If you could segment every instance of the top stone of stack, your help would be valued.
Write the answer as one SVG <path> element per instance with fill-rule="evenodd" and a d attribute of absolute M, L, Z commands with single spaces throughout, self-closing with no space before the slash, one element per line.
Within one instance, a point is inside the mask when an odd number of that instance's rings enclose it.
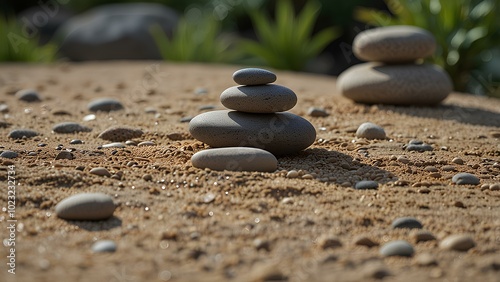
<path fill-rule="evenodd" d="M 429 57 L 433 54 L 436 48 L 436 41 L 433 35 L 426 30 L 412 26 L 391 26 L 387 27 L 383 27 L 366 30 L 357 35 L 353 43 L 353 51 L 357 58 L 367 61 L 374 61 L 388 63 L 406 63 L 413 62 L 418 59 Z"/>
<path fill-rule="evenodd" d="M 275 74 L 267 70 L 256 68 L 244 68 L 246 69 L 241 69 L 237 71 L 233 74 L 233 79 L 237 84 L 250 86 L 253 85 L 263 85 L 275 82 L 277 78 Z"/>

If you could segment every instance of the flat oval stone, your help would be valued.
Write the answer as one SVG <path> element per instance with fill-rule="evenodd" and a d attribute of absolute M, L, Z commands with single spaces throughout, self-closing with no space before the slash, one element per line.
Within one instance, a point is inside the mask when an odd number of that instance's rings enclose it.
<path fill-rule="evenodd" d="M 414 252 L 414 249 L 412 245 L 406 241 L 402 240 L 397 240 L 395 241 L 391 241 L 383 245 L 380 250 L 380 254 L 385 257 L 392 256 L 404 256 L 409 257 L 413 256 Z"/>
<path fill-rule="evenodd" d="M 105 252 L 115 252 L 117 248 L 117 246 L 115 242 L 111 240 L 99 240 L 101 241 L 96 241 L 92 246 L 92 252 L 96 253 Z"/>
<path fill-rule="evenodd" d="M 5 158 L 12 159 L 18 157 L 19 154 L 16 152 L 8 150 L 6 150 L 0 153 L 0 157 Z"/>
<path fill-rule="evenodd" d="M 90 102 L 87 107 L 89 111 L 96 112 L 100 111 L 107 112 L 119 110 L 125 109 L 124 108 L 121 102 L 115 99 L 111 98 L 99 98 Z"/>
<path fill-rule="evenodd" d="M 16 91 L 15 97 L 19 100 L 27 102 L 38 102 L 42 100 L 40 96 L 36 90 L 32 89 L 24 89 L 17 92 Z"/>
<path fill-rule="evenodd" d="M 337 89 L 344 96 L 358 103 L 377 104 L 408 105 L 429 105 L 438 104 L 447 97 L 452 90 L 452 83 L 448 74 L 438 66 L 429 64 L 417 65 L 410 64 L 398 65 L 384 65 L 376 63 L 366 63 L 356 65 L 343 72 L 339 77 L 337 81 Z"/>
<path fill-rule="evenodd" d="M 454 234 L 456 235 L 451 235 L 445 238 L 439 245 L 440 248 L 448 250 L 467 251 L 472 248 L 476 246 L 476 244 L 474 240 L 471 236 L 463 234 Z"/>
<path fill-rule="evenodd" d="M 135 138 L 141 137 L 144 133 L 141 129 L 132 128 L 123 126 L 115 126 L 107 129 L 102 132 L 97 137 L 102 139 L 115 142 L 119 142 L 124 141 Z"/>
<path fill-rule="evenodd" d="M 478 185 L 480 182 L 479 178 L 476 176 L 472 174 L 468 173 L 458 173 L 452 177 L 452 182 L 459 185 L 468 185 L 466 184 L 474 185 Z"/>
<path fill-rule="evenodd" d="M 281 155 L 294 153 L 304 149 L 311 145 L 316 140 L 316 132 L 314 127 L 306 120 L 298 116 L 288 112 L 269 114 L 255 114 L 224 110 L 204 113 L 193 118 L 189 125 L 189 131 L 193 137 L 213 147 L 254 147 L 266 150 L 276 155 Z"/>
<path fill-rule="evenodd" d="M 290 89 L 280 85 L 271 84 L 269 85 L 245 86 L 237 86 L 231 87 L 222 92 L 220 99 L 221 103 L 226 107 L 230 109 L 244 112 L 257 113 L 270 113 L 286 111 L 294 107 L 297 102 L 297 95 Z"/>
<path fill-rule="evenodd" d="M 354 188 L 359 190 L 372 189 L 377 189 L 379 184 L 377 183 L 379 182 L 368 180 L 364 180 L 356 183 Z"/>
<path fill-rule="evenodd" d="M 69 133 L 86 132 L 90 132 L 92 129 L 88 127 L 78 124 L 80 123 L 72 122 L 65 122 L 54 125 L 54 126 L 52 130 L 56 133 Z"/>
<path fill-rule="evenodd" d="M 111 197 L 102 193 L 81 193 L 69 197 L 63 200 L 56 205 L 55 210 L 58 217 L 69 220 L 103 220 L 111 217 L 115 209 L 115 206 Z"/>
<path fill-rule="evenodd" d="M 395 229 L 398 228 L 418 229 L 421 229 L 423 226 L 420 221 L 419 222 L 416 218 L 410 217 L 401 217 L 396 219 L 392 222 L 391 227 Z"/>
<path fill-rule="evenodd" d="M 258 148 L 240 147 L 228 147 L 226 148 L 219 148 L 203 150 L 194 154 L 191 159 L 193 166 L 199 168 L 208 168 L 220 171 L 224 170 L 235 171 L 252 171 L 271 172 L 276 170 L 278 162 L 275 156 L 269 152 Z"/>
<path fill-rule="evenodd" d="M 271 83 L 276 81 L 276 75 L 272 72 L 264 69 L 256 68 L 244 68 L 246 69 L 241 69 L 237 71 L 233 74 L 233 80 L 237 83 L 241 85 L 261 85 Z"/>
<path fill-rule="evenodd" d="M 385 131 L 382 127 L 370 122 L 365 122 L 359 126 L 356 132 L 356 136 L 361 138 L 372 139 L 385 139 L 386 135 Z"/>
<path fill-rule="evenodd" d="M 126 145 L 120 142 L 115 142 L 111 143 L 105 144 L 100 147 L 104 148 L 125 148 L 126 146 Z"/>
<path fill-rule="evenodd" d="M 387 27 L 382 27 L 366 30 L 358 34 L 354 40 L 353 45 L 353 51 L 357 58 L 367 61 L 375 61 L 391 63 L 411 62 L 421 58 L 425 58 L 431 56 L 434 52 L 436 48 L 436 41 L 434 37 L 429 31 L 413 26 L 389 26 Z"/>
<path fill-rule="evenodd" d="M 10 131 L 8 135 L 8 137 L 12 138 L 13 139 L 21 139 L 25 137 L 28 138 L 34 137 L 38 135 L 40 135 L 36 131 L 28 129 L 15 129 L 11 131 Z"/>

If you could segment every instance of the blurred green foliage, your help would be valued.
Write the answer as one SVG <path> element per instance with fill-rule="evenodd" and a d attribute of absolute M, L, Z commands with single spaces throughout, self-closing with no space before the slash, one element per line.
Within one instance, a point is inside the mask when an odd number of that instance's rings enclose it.
<path fill-rule="evenodd" d="M 232 38 L 222 36 L 221 31 L 221 24 L 210 15 L 200 15 L 199 17 L 190 19 L 186 18 L 182 18 L 175 29 L 171 38 L 168 37 L 159 26 L 151 26 L 151 32 L 164 60 L 183 62 L 210 62 L 229 63 L 235 61 L 237 57 L 237 53 L 231 48 Z"/>
<path fill-rule="evenodd" d="M 291 2 L 282 0 L 277 2 L 274 21 L 265 15 L 259 10 L 252 10 L 250 13 L 258 41 L 248 40 L 243 40 L 240 44 L 242 51 L 251 56 L 254 56 L 262 60 L 268 66 L 278 69 L 284 69 L 297 71 L 304 70 L 308 61 L 320 54 L 323 49 L 336 38 L 337 34 L 336 30 L 330 27 L 313 34 L 313 29 L 317 19 L 321 5 L 315 1 L 311 1 L 307 3 L 299 14 L 295 15 L 293 7 Z"/>
<path fill-rule="evenodd" d="M 491 62 L 495 53 L 495 48 L 500 48 L 500 2 L 496 0 L 385 0 L 392 14 L 377 10 L 364 8 L 359 8 L 355 14 L 356 18 L 371 25 L 381 26 L 398 25 L 412 25 L 421 27 L 433 32 L 439 46 L 436 55 L 430 60 L 443 67 L 450 75 L 456 91 L 471 91 L 493 95 L 498 94 L 496 79 L 500 79 L 500 68 L 496 67 L 496 75 L 486 71 L 485 65 Z"/>
<path fill-rule="evenodd" d="M 4 62 L 8 61 L 13 62 L 50 62 L 55 60 L 56 54 L 56 46 L 49 44 L 42 46 L 38 46 L 38 38 L 25 34 L 20 24 L 14 19 L 6 19 L 0 16 L 0 36 L 3 40 L 0 41 L 0 62 Z"/>

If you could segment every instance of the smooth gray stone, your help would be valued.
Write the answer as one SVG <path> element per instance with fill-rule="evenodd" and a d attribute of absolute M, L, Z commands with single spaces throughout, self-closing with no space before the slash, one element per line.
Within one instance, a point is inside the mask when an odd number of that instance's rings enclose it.
<path fill-rule="evenodd" d="M 128 127 L 124 126 L 114 126 L 109 128 L 108 128 L 102 132 L 98 135 L 98 138 L 105 140 L 116 142 L 121 142 L 141 137 L 144 133 L 141 129 Z"/>
<path fill-rule="evenodd" d="M 101 241 L 96 241 L 92 246 L 92 252 L 96 253 L 105 252 L 115 252 L 117 248 L 117 246 L 115 242 L 111 240 L 99 240 Z"/>
<path fill-rule="evenodd" d="M 395 241 L 391 241 L 383 245 L 380 249 L 380 254 L 385 257 L 392 256 L 404 256 L 409 257 L 413 256 L 414 252 L 414 249 L 412 245 L 406 241 L 402 240 L 397 240 Z"/>
<path fill-rule="evenodd" d="M 18 157 L 19 154 L 16 152 L 8 150 L 4 151 L 0 153 L 0 157 L 5 158 L 12 159 Z"/>
<path fill-rule="evenodd" d="M 362 180 L 364 181 L 360 181 L 355 184 L 355 189 L 361 190 L 370 189 L 377 189 L 379 184 L 377 183 L 379 182 L 368 180 Z"/>
<path fill-rule="evenodd" d="M 224 110 L 219 111 L 214 111 L 201 114 L 192 119 L 189 125 L 189 131 L 193 137 L 213 147 L 254 147 L 266 150 L 276 155 L 281 155 L 294 153 L 304 149 L 311 145 L 316 140 L 316 132 L 314 127 L 306 120 L 298 116 L 288 112 L 269 114 L 255 114 Z"/>
<path fill-rule="evenodd" d="M 353 66 L 346 70 L 338 77 L 337 84 L 338 91 L 345 97 L 359 103 L 376 104 L 405 105 L 431 105 L 438 104 L 447 97 L 452 90 L 452 83 L 448 74 L 438 66 L 429 64 L 416 65 L 414 64 L 384 65 L 380 63 L 365 63 Z"/>
<path fill-rule="evenodd" d="M 10 131 L 8 135 L 8 137 L 12 138 L 13 139 L 22 139 L 23 137 L 30 138 L 39 135 L 37 132 L 29 129 L 15 129 L 11 131 Z"/>
<path fill-rule="evenodd" d="M 370 122 L 365 122 L 359 126 L 356 132 L 356 136 L 361 138 L 372 139 L 385 139 L 386 135 L 385 131 L 382 127 Z"/>
<path fill-rule="evenodd" d="M 153 3 L 121 3 L 98 6 L 72 18 L 63 24 L 56 33 L 55 39 L 60 49 L 58 50 L 63 56 L 75 61 L 90 60 L 117 60 L 121 59 L 136 60 L 162 59 L 160 53 L 150 31 L 151 26 L 158 25 L 167 35 L 171 35 L 178 21 L 178 17 L 176 12 L 164 5 Z"/>
<path fill-rule="evenodd" d="M 17 92 L 16 91 L 15 97 L 19 100 L 27 102 L 38 102 L 42 100 L 39 94 L 36 90 L 30 89 L 24 89 Z"/>
<path fill-rule="evenodd" d="M 233 74 L 233 80 L 237 83 L 241 85 L 261 85 L 265 84 L 272 83 L 277 79 L 276 75 L 272 72 L 264 69 L 256 68 L 244 68 L 246 69 L 241 69 L 237 71 Z"/>
<path fill-rule="evenodd" d="M 421 58 L 431 57 L 437 46 L 435 38 L 429 31 L 413 26 L 389 26 L 370 29 L 359 33 L 355 38 L 353 44 L 353 51 L 357 58 L 367 61 L 375 61 L 391 63 L 411 62 Z"/>
<path fill-rule="evenodd" d="M 115 206 L 111 197 L 102 193 L 80 193 L 66 198 L 57 204 L 55 208 L 55 211 L 58 217 L 67 220 L 102 220 L 110 218 L 115 210 Z"/>
<path fill-rule="evenodd" d="M 69 133 L 86 132 L 90 132 L 92 129 L 88 127 L 78 124 L 80 123 L 72 122 L 64 122 L 55 125 L 52 130 L 56 133 Z"/>
<path fill-rule="evenodd" d="M 220 171 L 224 170 L 233 171 L 251 171 L 272 172 L 276 170 L 278 162 L 275 156 L 269 152 L 258 148 L 240 147 L 227 147 L 223 148 L 208 149 L 196 153 L 192 156 L 191 161 L 194 167 L 201 168 L 207 168 Z"/>
<path fill-rule="evenodd" d="M 479 178 L 476 176 L 472 174 L 468 173 L 458 173 L 452 177 L 452 182 L 459 185 L 464 185 L 468 184 L 473 185 L 478 185 L 480 182 Z"/>
<path fill-rule="evenodd" d="M 102 111 L 105 112 L 120 110 L 124 109 L 124 108 L 121 102 L 113 98 L 99 98 L 92 101 L 88 104 L 88 110 L 94 112 Z"/>
<path fill-rule="evenodd" d="M 286 111 L 294 107 L 297 102 L 297 95 L 290 89 L 281 85 L 269 84 L 268 85 L 246 86 L 237 86 L 231 87 L 222 92 L 220 99 L 221 103 L 226 107 L 230 109 L 244 112 L 257 113 L 270 113 Z"/>
<path fill-rule="evenodd" d="M 391 227 L 395 229 L 398 228 L 418 229 L 420 229 L 423 227 L 422 223 L 415 218 L 411 217 L 401 217 L 396 219 L 392 222 Z"/>
<path fill-rule="evenodd" d="M 420 152 L 429 151 L 433 151 L 433 147 L 430 145 L 422 142 L 417 144 L 415 143 L 409 143 L 406 148 L 407 151 L 416 151 Z"/>

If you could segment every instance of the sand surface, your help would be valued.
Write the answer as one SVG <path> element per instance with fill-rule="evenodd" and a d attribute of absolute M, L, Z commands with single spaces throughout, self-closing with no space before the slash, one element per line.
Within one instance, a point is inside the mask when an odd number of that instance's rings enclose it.
<path fill-rule="evenodd" d="M 78 64 L 64 63 L 48 66 L 14 64 L 0 66 L 0 102 L 8 105 L 8 113 L 2 113 L 0 141 L 1 150 L 12 150 L 20 153 L 16 159 L 1 159 L 0 232 L 2 240 L 8 238 L 7 187 L 9 165 L 15 165 L 16 189 L 16 275 L 8 273 L 6 240 L 0 251 L 0 281 L 268 281 L 370 281 L 385 271 L 385 281 L 500 281 L 500 191 L 489 189 L 487 184 L 500 183 L 500 100 L 453 94 L 437 107 L 399 107 L 355 104 L 336 93 L 335 78 L 278 71 L 278 83 L 295 91 L 300 99 L 292 112 L 308 119 L 317 128 L 317 141 L 308 149 L 296 155 L 279 158 L 279 170 L 273 173 L 219 172 L 193 168 L 190 163 L 191 154 L 208 147 L 189 136 L 188 123 L 179 120 L 205 112 L 200 107 L 209 105 L 222 110 L 218 97 L 223 90 L 235 85 L 231 77 L 237 66 L 183 65 L 149 62 L 104 62 Z M 101 222 L 67 221 L 57 218 L 54 209 L 57 203 L 68 196 L 83 192 L 102 192 L 112 196 L 117 207 L 113 218 Z M 135 141 L 153 141 L 156 146 L 97 149 L 107 142 L 96 136 L 114 124 L 142 129 L 146 133 Z M 415 243 L 414 230 L 391 228 L 391 221 L 402 216 L 415 216 L 438 240 Z M 97 113 L 94 121 L 84 121 L 88 102 L 97 97 L 114 97 L 124 104 L 125 110 L 108 113 Z M 379 254 L 380 246 L 391 240 L 407 240 L 415 247 L 415 257 L 382 258 Z M 437 246 L 448 234 L 471 234 L 477 246 L 466 252 L 443 250 Z M 354 137 L 357 127 L 368 120 L 385 127 L 387 140 L 365 140 Z M 59 134 L 51 132 L 54 124 L 72 120 L 92 128 L 91 132 Z M 36 88 L 44 99 L 41 103 L 18 102 L 13 93 L 22 88 Z M 119 247 L 115 253 L 91 253 L 92 242 L 102 239 L 113 239 Z M 480 177 L 480 185 L 454 185 L 450 178 L 458 172 L 468 172 Z M 408 152 L 402 147 L 412 139 L 418 139 L 434 146 L 433 152 Z M 9 130 L 28 127 L 40 133 L 38 137 L 22 140 L 7 138 Z M 378 190 L 354 190 L 353 185 L 363 178 L 380 182 Z M 323 107 L 331 114 L 327 117 L 308 117 L 307 111 L 310 106 Z M 59 143 L 74 154 L 74 160 L 55 159 Z M 358 236 L 366 236 L 380 245 L 370 248 L 353 244 Z M 105 167 L 115 176 L 111 178 L 88 173 L 93 167 Z M 311 175 L 312 179 L 286 178 L 286 172 L 293 169 Z M 438 265 L 420 266 L 421 254 L 430 254 Z M 337 239 L 342 245 L 324 249 L 323 238 Z M 71 139 L 81 139 L 85 144 L 70 145 Z M 463 158 L 464 164 L 453 164 L 453 158 Z M 426 171 L 427 166 L 434 166 L 438 172 Z"/>

